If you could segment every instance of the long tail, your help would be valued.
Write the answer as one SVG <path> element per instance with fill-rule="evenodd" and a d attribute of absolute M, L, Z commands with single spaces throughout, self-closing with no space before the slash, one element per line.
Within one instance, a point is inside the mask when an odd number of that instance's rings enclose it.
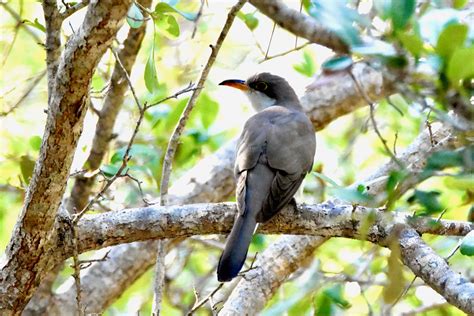
<path fill-rule="evenodd" d="M 227 282 L 237 276 L 245 261 L 250 243 L 256 226 L 256 221 L 254 217 L 247 213 L 246 216 L 238 216 L 230 233 L 226 242 L 225 248 L 220 258 L 217 273 L 218 282 Z"/>

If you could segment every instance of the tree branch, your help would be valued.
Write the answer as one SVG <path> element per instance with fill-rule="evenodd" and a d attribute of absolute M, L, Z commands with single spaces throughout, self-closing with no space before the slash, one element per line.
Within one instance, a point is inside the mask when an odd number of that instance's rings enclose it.
<path fill-rule="evenodd" d="M 185 237 L 196 235 L 217 234 L 224 234 L 230 231 L 237 210 L 235 203 L 209 203 L 168 206 L 153 206 L 115 211 L 100 214 L 86 215 L 78 223 L 79 246 L 80 252 L 84 252 L 117 244 L 154 239 Z M 431 218 L 413 217 L 408 213 L 394 213 L 388 212 L 384 209 L 373 209 L 361 206 L 345 205 L 329 201 L 320 204 L 310 205 L 300 204 L 296 210 L 290 206 L 286 207 L 273 219 L 269 222 L 259 226 L 258 232 L 269 234 L 285 234 L 356 238 L 360 237 L 358 229 L 362 222 L 370 215 L 374 216 L 374 223 L 367 233 L 367 239 L 376 243 L 386 237 L 388 223 L 396 221 L 415 227 L 419 233 L 425 233 L 463 236 L 474 229 L 474 224 L 467 222 L 443 220 L 438 221 Z M 63 235 L 63 251 L 65 255 L 70 256 L 72 252 Z"/>
<path fill-rule="evenodd" d="M 55 26 L 48 26 L 52 33 L 48 49 L 48 75 L 50 91 L 47 123 L 40 152 L 25 200 L 24 206 L 7 249 L 5 261 L 0 263 L 1 270 L 0 275 L 0 306 L 2 314 L 18 314 L 26 304 L 46 272 L 52 268 L 49 252 L 53 250 L 47 242 L 65 187 L 77 142 L 82 129 L 83 119 L 87 108 L 88 92 L 92 75 L 101 57 L 112 41 L 128 9 L 130 2 L 122 0 L 105 0 L 99 1 L 90 6 L 80 29 L 70 39 L 59 64 L 53 57 L 59 58 L 57 36 L 54 32 L 60 32 L 56 24 L 57 8 L 50 7 L 54 4 L 48 0 L 45 4 L 45 15 L 47 19 L 51 16 L 56 20 L 46 22 Z"/>
<path fill-rule="evenodd" d="M 261 12 L 274 21 L 283 28 L 289 31 L 299 37 L 305 38 L 311 42 L 325 46 L 335 51 L 344 53 L 348 52 L 348 46 L 334 33 L 325 28 L 314 19 L 288 7 L 284 3 L 279 0 L 250 0 L 250 3 L 256 7 Z"/>
<path fill-rule="evenodd" d="M 430 286 L 445 298 L 451 304 L 462 310 L 468 314 L 474 314 L 474 284 L 469 281 L 451 269 L 445 259 L 436 254 L 433 249 L 426 244 L 415 230 L 405 225 L 400 225 L 401 231 L 399 237 L 400 248 L 403 262 L 412 270 L 414 274 L 422 279 Z"/>

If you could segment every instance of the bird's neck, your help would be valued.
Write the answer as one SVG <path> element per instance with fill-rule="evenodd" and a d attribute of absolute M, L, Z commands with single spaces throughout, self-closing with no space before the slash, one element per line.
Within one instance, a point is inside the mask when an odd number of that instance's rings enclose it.
<path fill-rule="evenodd" d="M 286 107 L 291 109 L 296 110 L 302 111 L 302 108 L 297 97 L 292 98 L 276 99 L 271 98 L 264 94 L 257 91 L 252 92 L 247 94 L 253 108 L 258 112 L 259 112 L 269 107 L 276 105 Z"/>

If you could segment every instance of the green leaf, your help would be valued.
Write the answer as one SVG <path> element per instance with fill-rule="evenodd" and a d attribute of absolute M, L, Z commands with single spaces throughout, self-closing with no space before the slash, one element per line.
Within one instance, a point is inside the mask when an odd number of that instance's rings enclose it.
<path fill-rule="evenodd" d="M 398 32 L 397 35 L 404 48 L 414 56 L 416 57 L 420 57 L 420 56 L 424 50 L 423 46 L 423 42 L 422 40 L 418 35 L 405 32 Z"/>
<path fill-rule="evenodd" d="M 254 234 L 251 242 L 252 251 L 259 251 L 259 252 L 265 249 L 265 239 L 266 241 L 265 235 L 259 234 Z"/>
<path fill-rule="evenodd" d="M 420 34 L 424 41 L 428 41 L 432 46 L 436 46 L 438 39 L 440 34 L 448 24 L 455 23 L 460 23 L 457 21 L 460 21 L 462 16 L 460 12 L 451 8 L 445 8 L 439 9 L 430 10 L 425 14 L 418 20 Z"/>
<path fill-rule="evenodd" d="M 361 192 L 357 189 L 348 188 L 340 187 L 331 187 L 327 189 L 329 194 L 349 203 L 366 203 L 371 201 L 372 197 L 365 192 Z"/>
<path fill-rule="evenodd" d="M 362 220 L 359 229 L 360 241 L 365 241 L 369 231 L 371 227 L 372 227 L 376 220 L 376 214 L 374 211 L 370 211 Z"/>
<path fill-rule="evenodd" d="M 468 2 L 468 0 L 454 0 L 453 3 L 453 7 L 457 9 L 462 9 Z"/>
<path fill-rule="evenodd" d="M 169 33 L 175 37 L 179 37 L 180 33 L 180 30 L 179 25 L 177 21 L 174 16 L 170 15 L 167 16 L 168 27 L 167 29 Z"/>
<path fill-rule="evenodd" d="M 333 302 L 338 306 L 343 309 L 347 309 L 351 307 L 351 304 L 344 298 L 343 293 L 343 288 L 341 284 L 338 284 L 324 290 L 323 293 Z"/>
<path fill-rule="evenodd" d="M 177 9 L 173 6 L 167 3 L 163 2 L 159 2 L 155 7 L 154 13 L 159 16 L 164 14 L 167 13 L 176 13 L 180 15 L 186 19 L 190 21 L 195 21 L 197 17 L 197 14 L 193 13 L 184 12 Z"/>
<path fill-rule="evenodd" d="M 314 171 L 313 170 L 312 174 L 319 178 L 335 187 L 342 187 L 339 185 L 333 180 L 327 176 L 321 173 Z"/>
<path fill-rule="evenodd" d="M 450 167 L 462 166 L 464 164 L 464 160 L 462 151 L 452 151 L 447 150 L 443 151 L 439 151 L 434 153 L 428 158 L 427 163 L 425 169 L 437 170 L 441 170 Z"/>
<path fill-rule="evenodd" d="M 32 149 L 36 151 L 39 151 L 41 146 L 42 140 L 43 139 L 39 136 L 34 136 L 29 139 L 29 143 Z"/>
<path fill-rule="evenodd" d="M 351 51 L 356 54 L 368 56 L 380 56 L 393 57 L 398 55 L 393 45 L 384 41 L 378 40 L 374 40 L 369 43 L 364 43 L 360 45 L 356 45 L 352 46 Z"/>
<path fill-rule="evenodd" d="M 142 25 L 144 21 L 144 17 L 139 7 L 134 3 L 133 2 L 127 14 L 127 19 L 126 17 L 127 22 L 131 28 L 138 28 Z"/>
<path fill-rule="evenodd" d="M 23 179 L 27 185 L 28 184 L 29 184 L 31 178 L 34 170 L 35 162 L 29 155 L 24 155 L 20 157 L 20 168 Z"/>
<path fill-rule="evenodd" d="M 439 55 L 446 58 L 449 58 L 457 48 L 462 47 L 466 39 L 468 31 L 468 26 L 464 24 L 449 24 L 441 33 L 438 39 L 437 45 L 436 46 L 436 50 Z"/>
<path fill-rule="evenodd" d="M 170 15 L 160 15 L 154 19 L 155 24 L 162 34 L 172 39 L 178 37 L 180 33 L 179 25 L 176 20 L 174 16 Z"/>
<path fill-rule="evenodd" d="M 386 190 L 389 194 L 393 193 L 393 192 L 399 183 L 406 177 L 406 173 L 405 173 L 401 171 L 391 171 L 388 179 L 386 183 Z"/>
<path fill-rule="evenodd" d="M 375 8 L 378 13 L 379 17 L 384 20 L 390 18 L 391 14 L 391 0 L 374 0 L 374 4 Z"/>
<path fill-rule="evenodd" d="M 154 42 L 148 59 L 146 64 L 145 69 L 144 75 L 145 85 L 148 91 L 153 94 L 157 92 L 159 89 L 158 79 L 154 58 Z"/>
<path fill-rule="evenodd" d="M 474 62 L 468 62 L 474 60 L 474 46 L 467 48 L 459 48 L 455 50 L 450 59 L 448 64 L 447 71 L 447 75 L 449 79 L 455 86 L 459 86 L 461 80 L 470 78 L 474 77 Z"/>
<path fill-rule="evenodd" d="M 388 285 L 384 287 L 383 294 L 384 302 L 389 304 L 394 302 L 400 295 L 404 289 L 404 283 L 402 263 L 401 264 L 400 258 L 401 256 L 400 247 L 396 239 L 393 237 L 389 244 L 391 252 L 387 263 L 388 267 L 387 276 L 388 281 Z"/>
<path fill-rule="evenodd" d="M 165 13 L 178 13 L 176 9 L 172 6 L 167 3 L 163 2 L 159 2 L 155 7 L 154 12 L 155 14 L 162 15 Z"/>
<path fill-rule="evenodd" d="M 358 45 L 362 42 L 357 28 L 356 27 L 357 24 L 367 24 L 367 22 L 359 15 L 357 11 L 348 7 L 346 1 L 339 0 L 327 1 L 320 0 L 318 1 L 312 1 L 313 5 L 309 8 L 309 14 L 320 23 L 338 35 L 347 45 L 351 46 Z"/>
<path fill-rule="evenodd" d="M 448 188 L 453 189 L 464 190 L 468 190 L 474 188 L 474 176 L 471 174 L 465 174 L 463 175 L 459 175 L 452 177 L 447 177 L 444 179 L 444 183 Z"/>
<path fill-rule="evenodd" d="M 348 69 L 353 65 L 353 61 L 351 57 L 347 56 L 339 56 L 331 58 L 330 59 L 324 62 L 321 66 L 324 72 L 329 72 L 331 73 L 340 71 Z"/>
<path fill-rule="evenodd" d="M 423 214 L 421 215 L 427 215 L 435 213 L 441 212 L 444 208 L 440 203 L 438 199 L 441 193 L 437 191 L 427 191 L 415 190 L 414 194 L 407 201 L 410 203 L 417 202 L 424 207 Z"/>
<path fill-rule="evenodd" d="M 461 255 L 462 254 L 466 256 L 474 256 L 474 231 L 471 231 L 463 238 L 460 248 Z"/>
<path fill-rule="evenodd" d="M 408 104 L 402 95 L 398 93 L 389 96 L 389 101 L 395 106 L 399 109 L 406 109 L 410 106 Z"/>
<path fill-rule="evenodd" d="M 104 165 L 100 168 L 103 173 L 108 177 L 111 177 L 115 175 L 119 171 L 120 167 L 121 166 L 106 164 L 108 165 Z"/>
<path fill-rule="evenodd" d="M 217 117 L 219 110 L 219 103 L 214 100 L 206 93 L 202 93 L 200 97 L 196 106 L 196 109 L 199 110 L 199 113 L 203 127 L 207 129 L 210 127 Z"/>
<path fill-rule="evenodd" d="M 237 15 L 239 19 L 241 19 L 246 25 L 252 31 L 258 27 L 259 21 L 254 15 L 255 14 L 249 13 L 245 14 L 239 11 Z"/>
<path fill-rule="evenodd" d="M 391 14 L 393 26 L 395 30 L 400 30 L 405 28 L 415 11 L 416 5 L 416 0 L 395 0 L 391 2 Z"/>
<path fill-rule="evenodd" d="M 156 159 L 159 155 L 155 148 L 152 146 L 141 144 L 133 144 L 130 150 L 129 155 L 134 158 L 140 158 L 144 160 L 151 160 Z M 111 164 L 119 164 L 123 159 L 126 149 L 126 145 L 116 151 L 111 158 Z"/>
<path fill-rule="evenodd" d="M 37 18 L 35 18 L 34 22 L 32 22 L 29 20 L 23 20 L 22 22 L 27 25 L 31 26 L 43 32 L 46 32 L 46 30 L 45 26 L 40 23 L 39 22 Z"/>
<path fill-rule="evenodd" d="M 308 50 L 305 50 L 303 54 L 303 62 L 299 64 L 293 65 L 293 68 L 300 73 L 308 77 L 312 77 L 315 73 L 316 71 L 316 67 L 315 63 L 311 54 Z"/>

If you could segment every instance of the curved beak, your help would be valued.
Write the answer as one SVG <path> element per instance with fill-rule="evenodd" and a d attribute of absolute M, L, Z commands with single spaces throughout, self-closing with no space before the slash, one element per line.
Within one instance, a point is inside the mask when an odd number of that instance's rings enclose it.
<path fill-rule="evenodd" d="M 219 85 L 223 85 L 235 88 L 240 90 L 247 91 L 249 90 L 249 88 L 247 84 L 246 84 L 244 80 L 232 79 L 228 80 L 226 80 L 221 82 Z"/>

